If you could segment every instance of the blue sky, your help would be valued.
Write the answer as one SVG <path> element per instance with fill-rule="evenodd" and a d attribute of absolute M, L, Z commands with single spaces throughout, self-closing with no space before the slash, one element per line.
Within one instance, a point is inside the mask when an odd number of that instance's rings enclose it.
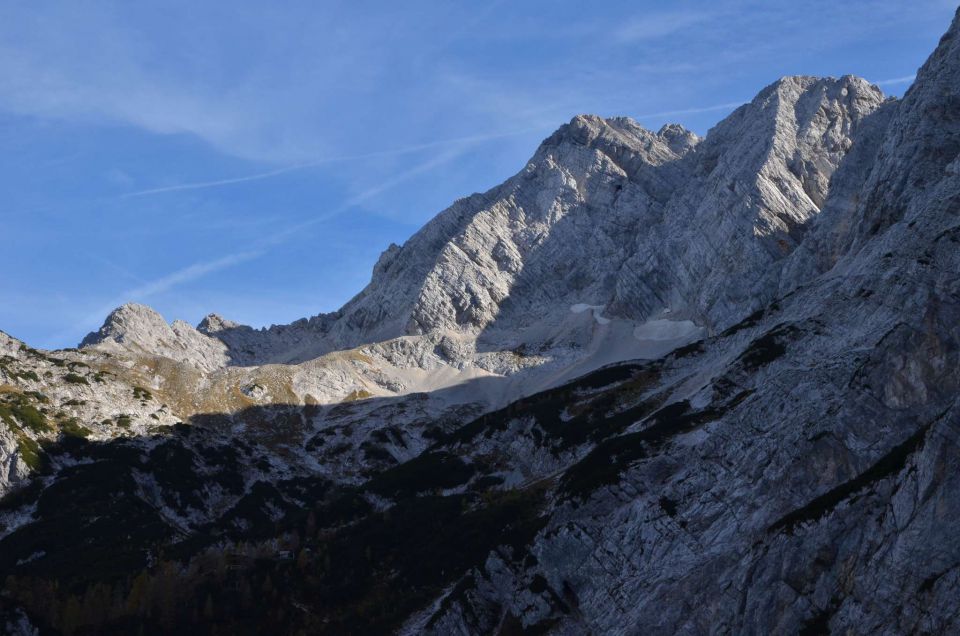
<path fill-rule="evenodd" d="M 808 2 L 717 0 L 707 2 L 451 1 L 417 2 L 194 2 L 6 2 L 0 5 L 0 255 L 0 329 L 42 348 L 73 346 L 116 305 L 132 300 L 152 305 L 167 317 L 196 322 L 210 311 L 258 327 L 336 309 L 367 283 L 373 263 L 390 242 L 400 243 L 456 198 L 488 189 L 522 168 L 544 136 L 579 112 L 632 116 L 651 129 L 675 121 L 701 133 L 783 74 L 861 75 L 900 96 L 949 23 L 957 4 L 940 0 Z"/>

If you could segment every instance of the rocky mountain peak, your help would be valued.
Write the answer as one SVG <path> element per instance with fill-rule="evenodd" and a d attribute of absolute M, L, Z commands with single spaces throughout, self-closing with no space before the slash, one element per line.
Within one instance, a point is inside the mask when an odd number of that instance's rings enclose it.
<path fill-rule="evenodd" d="M 15 338 L 0 330 L 0 355 L 5 355 L 13 357 L 18 357 L 23 343 Z"/>
<path fill-rule="evenodd" d="M 782 78 L 720 123 L 703 139 L 673 123 L 653 133 L 629 118 L 577 115 L 543 142 L 523 171 L 493 190 L 455 202 L 401 246 L 391 245 L 376 262 L 370 284 L 338 312 L 257 332 L 211 315 L 200 324 L 196 334 L 211 336 L 230 351 L 233 362 L 303 361 L 327 352 L 409 336 L 438 340 L 455 333 L 466 345 L 454 347 L 456 365 L 476 364 L 477 341 L 498 342 L 479 347 L 580 347 L 587 335 L 569 333 L 570 307 L 586 303 L 621 319 L 642 323 L 667 310 L 707 328 L 731 323 L 757 307 L 778 290 L 780 262 L 803 240 L 806 225 L 825 205 L 831 178 L 857 139 L 861 122 L 883 102 L 883 94 L 863 80 L 852 77 L 822 79 L 798 76 Z M 150 351 L 146 337 L 138 345 Z"/>
<path fill-rule="evenodd" d="M 224 318 L 217 313 L 211 313 L 202 319 L 197 326 L 197 330 L 201 333 L 208 335 L 212 335 L 226 330 L 238 328 L 242 326 L 241 324 Z"/>
<path fill-rule="evenodd" d="M 663 140 L 672 151 L 678 155 L 684 155 L 701 141 L 701 137 L 690 131 L 679 124 L 671 123 L 665 125 L 657 132 L 657 136 Z"/>
<path fill-rule="evenodd" d="M 170 327 L 159 313 L 148 306 L 136 303 L 127 303 L 112 311 L 107 317 L 98 332 L 92 332 L 83 339 L 80 346 L 88 346 L 98 344 L 110 340 L 120 344 L 142 344 L 145 339 L 155 337 L 151 334 L 165 334 L 171 331 Z"/>
<path fill-rule="evenodd" d="M 870 210 L 860 219 L 848 240 L 855 245 L 862 245 L 874 236 L 913 213 L 928 206 L 930 199 L 941 196 L 932 186 L 943 178 L 945 172 L 958 172 L 957 158 L 960 154 L 960 119 L 956 111 L 960 103 L 960 10 L 949 28 L 942 38 L 936 50 L 918 71 L 914 82 L 904 96 L 889 125 L 889 133 L 879 151 L 877 162 L 866 187 L 871 191 Z"/>
<path fill-rule="evenodd" d="M 658 135 L 648 130 L 630 117 L 617 117 L 605 118 L 595 115 L 580 114 L 574 117 L 543 142 L 535 157 L 553 153 L 566 145 L 583 146 L 602 152 L 612 159 L 624 158 L 639 159 L 642 164 L 657 165 L 674 160 L 679 156 Z M 682 143 L 677 149 L 683 149 Z M 571 149 L 573 153 L 579 152 Z"/>
<path fill-rule="evenodd" d="M 401 247 L 395 243 L 391 243 L 389 247 L 381 253 L 381 254 L 373 269 L 373 276 L 376 277 L 384 274 L 401 251 Z"/>
<path fill-rule="evenodd" d="M 169 358 L 173 360 L 185 362 L 204 370 L 216 369 L 230 363 L 226 345 L 215 338 L 208 337 L 184 321 L 177 320 L 170 324 L 156 311 L 145 305 L 128 302 L 110 313 L 99 330 L 87 335 L 81 343 L 81 347 L 97 347 L 109 350 L 119 348 L 130 351 Z"/>

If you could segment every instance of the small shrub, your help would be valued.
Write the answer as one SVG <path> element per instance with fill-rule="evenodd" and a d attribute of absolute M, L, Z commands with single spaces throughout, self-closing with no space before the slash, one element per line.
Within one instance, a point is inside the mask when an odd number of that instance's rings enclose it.
<path fill-rule="evenodd" d="M 21 432 L 17 437 L 17 447 L 20 455 L 25 464 L 33 470 L 38 470 L 42 467 L 43 463 L 41 455 L 42 452 L 38 443 Z"/>
<path fill-rule="evenodd" d="M 10 426 L 15 426 L 15 421 L 19 422 L 20 426 L 27 428 L 37 433 L 46 432 L 50 430 L 49 426 L 44 415 L 33 406 L 26 402 L 23 397 L 19 397 L 15 402 L 6 404 L 0 404 L 0 418 Z"/>
<path fill-rule="evenodd" d="M 99 371 L 94 374 L 93 378 L 95 382 L 101 383 L 106 383 L 105 377 L 108 375 L 114 375 L 107 371 Z"/>
<path fill-rule="evenodd" d="M 92 432 L 87 428 L 79 424 L 78 420 L 75 418 L 70 418 L 60 422 L 60 429 L 62 434 L 68 437 L 81 438 L 86 438 L 90 436 Z"/>
<path fill-rule="evenodd" d="M 476 468 L 466 463 L 458 457 L 444 452 L 432 452 L 423 454 L 405 463 L 380 473 L 368 482 L 367 486 L 370 491 L 383 496 L 400 497 L 409 497 L 425 491 L 437 491 L 458 486 L 468 481 L 476 473 Z"/>
<path fill-rule="evenodd" d="M 65 382 L 73 384 L 78 384 L 89 385 L 88 381 L 84 377 L 72 372 L 67 374 L 63 378 Z"/>
<path fill-rule="evenodd" d="M 12 377 L 18 378 L 24 380 L 30 380 L 35 382 L 39 382 L 39 376 L 33 371 L 22 371 L 18 372 L 14 372 Z"/>

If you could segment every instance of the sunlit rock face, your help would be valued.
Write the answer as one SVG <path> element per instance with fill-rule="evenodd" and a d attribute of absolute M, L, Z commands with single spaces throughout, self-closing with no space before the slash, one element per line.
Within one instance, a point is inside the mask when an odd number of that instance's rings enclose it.
<path fill-rule="evenodd" d="M 800 285 L 817 272 L 808 267 L 783 268 L 823 208 L 852 200 L 843 187 L 833 203 L 831 183 L 848 156 L 855 158 L 846 181 L 860 177 L 884 127 L 869 124 L 884 104 L 880 91 L 859 78 L 824 79 L 791 76 L 771 85 L 701 138 L 675 124 L 651 133 L 630 119 L 577 116 L 547 139 L 519 174 L 490 191 L 457 201 L 401 246 L 391 245 L 376 263 L 370 284 L 337 312 L 257 331 L 211 314 L 195 330 L 177 321 L 170 327 L 148 309 L 134 304 L 117 310 L 84 344 L 120 347 L 190 363 L 207 372 L 228 366 L 303 363 L 333 352 L 407 340 L 404 353 L 391 344 L 390 366 L 429 369 L 446 364 L 467 379 L 478 372 L 514 378 L 506 395 L 514 397 L 618 360 L 661 355 L 667 347 L 628 334 L 644 332 L 644 323 L 670 320 L 691 328 L 678 331 L 673 347 L 706 333 L 716 333 L 770 302 L 782 288 Z M 436 388 L 433 384 L 395 378 L 391 383 L 410 391 Z M 569 309 L 580 305 L 596 307 L 597 321 Z M 338 390 L 315 396 L 323 402 L 340 398 L 345 392 Z M 383 388 L 362 387 L 377 395 Z"/>

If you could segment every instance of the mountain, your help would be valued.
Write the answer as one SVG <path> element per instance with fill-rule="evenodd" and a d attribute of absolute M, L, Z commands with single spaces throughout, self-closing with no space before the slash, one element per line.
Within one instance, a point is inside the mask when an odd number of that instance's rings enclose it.
<path fill-rule="evenodd" d="M 449 368 L 456 371 L 518 377 L 503 394 L 513 398 L 612 362 L 659 355 L 704 334 L 723 329 L 771 301 L 784 286 L 800 284 L 804 276 L 783 277 L 782 267 L 828 199 L 829 182 L 852 147 L 870 153 L 882 128 L 870 124 L 885 102 L 879 90 L 858 78 L 822 79 L 799 77 L 781 79 L 717 126 L 704 140 L 674 124 L 652 134 L 631 120 L 578 116 L 545 141 L 521 173 L 489 192 L 462 199 L 436 217 L 402 247 L 392 246 L 379 258 L 369 285 L 337 312 L 259 331 L 210 315 L 195 330 L 180 321 L 168 326 L 149 308 L 132 305 L 117 309 L 85 346 L 119 345 L 127 350 L 185 361 L 207 372 L 226 366 L 302 363 L 333 352 L 390 342 L 391 356 L 378 367 L 407 392 L 437 388 L 432 382 L 403 381 L 394 367 Z M 382 396 L 397 392 L 367 383 L 330 395 L 313 395 L 324 403 L 359 389 Z"/>
<path fill-rule="evenodd" d="M 891 100 L 861 79 L 783 78 L 700 137 L 673 125 L 653 134 L 628 119 L 578 116 L 544 141 L 525 168 L 498 188 L 457 201 L 406 242 L 383 253 L 366 288 L 337 312 L 257 331 L 211 314 L 196 329 L 135 304 L 121 307 L 78 349 L 47 353 L 0 335 L 0 527 L 1 615 L 12 633 L 35 626 L 61 633 L 651 633 L 952 633 L 960 630 L 954 600 L 960 591 L 960 541 L 951 521 L 959 516 L 960 375 L 960 13 L 902 100 Z"/>

